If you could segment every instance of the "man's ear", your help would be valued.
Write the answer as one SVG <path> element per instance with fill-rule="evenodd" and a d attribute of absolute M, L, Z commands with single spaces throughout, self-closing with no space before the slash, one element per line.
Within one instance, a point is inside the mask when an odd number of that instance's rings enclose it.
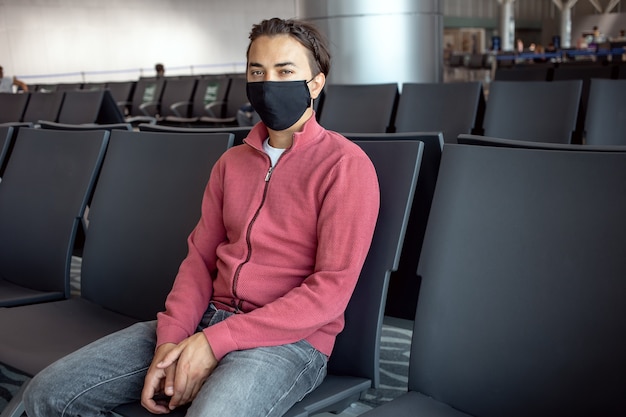
<path fill-rule="evenodd" d="M 325 75 L 321 71 L 308 83 L 310 94 L 312 99 L 317 99 L 321 93 L 326 81 Z"/>

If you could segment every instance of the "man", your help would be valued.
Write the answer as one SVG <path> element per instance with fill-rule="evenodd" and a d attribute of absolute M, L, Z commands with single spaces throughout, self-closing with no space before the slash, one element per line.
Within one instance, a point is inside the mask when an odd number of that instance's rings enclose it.
<path fill-rule="evenodd" d="M 201 219 L 188 240 L 189 250 L 157 322 L 137 324 L 96 342 L 55 363 L 35 377 L 25 392 L 25 405 L 29 417 L 99 415 L 122 403 L 140 399 L 145 408 L 156 414 L 164 414 L 177 407 L 192 402 L 186 416 L 280 416 L 322 382 L 335 339 L 345 323 L 343 316 L 370 245 L 379 209 L 379 188 L 372 163 L 360 148 L 337 133 L 325 130 L 317 123 L 311 102 L 321 94 L 331 62 L 325 41 L 312 25 L 293 20 L 270 19 L 252 27 L 247 55 L 248 98 L 263 122 L 253 127 L 243 146 L 232 147 L 217 161 L 204 194 Z"/>
<path fill-rule="evenodd" d="M 9 93 L 13 92 L 13 87 L 14 85 L 26 92 L 28 91 L 28 86 L 23 82 L 19 80 L 15 77 L 5 77 L 3 72 L 3 68 L 4 67 L 0 66 L 0 93 Z"/>

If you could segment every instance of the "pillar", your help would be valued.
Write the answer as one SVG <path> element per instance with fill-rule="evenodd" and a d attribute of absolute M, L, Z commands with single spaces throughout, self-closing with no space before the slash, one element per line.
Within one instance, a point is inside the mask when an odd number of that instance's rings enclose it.
<path fill-rule="evenodd" d="M 561 45 L 562 48 L 567 48 L 571 47 L 572 34 L 571 33 L 572 27 L 571 12 L 573 7 L 566 5 L 561 11 L 560 29 Z"/>
<path fill-rule="evenodd" d="M 320 28 L 328 37 L 331 49 L 332 63 L 329 81 L 336 84 L 366 84 L 396 82 L 400 84 L 407 82 L 441 82 L 443 75 L 443 12 L 440 0 L 296 0 L 296 9 L 298 18 L 310 21 Z"/>
<path fill-rule="evenodd" d="M 503 51 L 514 51 L 515 35 L 514 0 L 498 0 L 501 6 L 500 21 L 500 27 L 502 47 Z"/>

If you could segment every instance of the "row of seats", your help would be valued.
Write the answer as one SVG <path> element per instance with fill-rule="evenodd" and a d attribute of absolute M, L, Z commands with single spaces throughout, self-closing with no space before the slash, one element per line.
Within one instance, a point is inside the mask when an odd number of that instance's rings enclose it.
<path fill-rule="evenodd" d="M 384 296 L 391 272 L 403 262 L 401 253 L 415 230 L 410 224 L 416 205 L 423 203 L 418 190 L 428 170 L 436 179 L 428 205 L 427 225 L 417 272 L 422 278 L 414 316 L 408 393 L 364 415 L 389 416 L 427 415 L 453 417 L 625 415 L 626 407 L 626 305 L 623 301 L 626 290 L 626 263 L 622 248 L 626 233 L 626 147 L 599 147 L 496 139 L 473 135 L 460 135 L 457 145 L 430 140 L 430 134 L 380 134 L 350 135 L 372 157 L 381 181 L 381 213 L 373 244 L 356 291 L 346 313 L 346 330 L 339 336 L 326 382 L 288 412 L 287 416 L 306 416 L 325 411 L 340 411 L 378 380 L 378 348 Z M 171 223 L 173 214 L 160 212 L 162 203 L 179 200 L 166 197 L 181 190 L 178 182 L 161 180 L 201 164 L 205 181 L 208 156 L 211 163 L 230 143 L 223 142 L 197 160 L 198 149 L 179 154 L 191 142 L 179 140 L 190 131 L 147 125 L 151 129 L 165 129 L 168 133 L 112 131 L 107 145 L 105 132 L 63 132 L 40 129 L 20 129 L 0 185 L 0 209 L 16 200 L 3 197 L 17 177 L 19 162 L 30 152 L 51 155 L 62 140 L 77 143 L 94 142 L 91 160 L 103 160 L 93 194 L 83 260 L 83 292 L 80 298 L 0 309 L 0 322 L 10 336 L 0 347 L 0 361 L 32 374 L 54 358 L 74 349 L 108 325 L 107 332 L 159 310 L 159 304 L 149 305 L 156 279 L 167 283 L 156 296 L 160 303 L 173 275 L 160 262 L 177 263 L 185 250 L 170 258 L 194 222 L 160 236 L 153 234 L 153 224 Z M 150 415 L 137 404 L 120 407 L 115 412 L 126 417 Z M 54 176 L 56 181 L 42 182 L 41 187 L 59 186 L 61 174 L 41 168 L 41 176 Z M 33 254 L 43 254 L 49 246 L 27 251 L 29 266 L 34 268 Z M 35 158 L 30 164 L 53 166 L 52 158 Z M 158 197 L 160 204 L 145 203 L 144 193 Z M 11 234 L 28 226 L 28 222 L 16 222 Z M 22 256 L 15 250 L 0 265 Z M 145 270 L 158 262 L 146 283 Z M 73 221 L 81 217 L 81 210 L 74 210 Z M 0 224 L 10 214 L 0 211 Z M 37 215 L 43 217 L 41 205 L 36 204 Z M 30 165 L 21 171 L 37 172 Z"/>
<path fill-rule="evenodd" d="M 0 123 L 39 123 L 39 121 L 45 121 L 75 124 L 96 123 L 101 124 L 124 123 L 125 119 L 113 98 L 109 90 L 91 91 L 77 91 L 72 91 L 48 93 L 39 92 L 14 94 L 10 93 L 0 93 Z"/>
<path fill-rule="evenodd" d="M 532 63 L 520 64 L 510 67 L 499 67 L 495 73 L 495 80 L 516 81 L 541 81 L 566 80 L 577 79 L 588 80 L 592 78 L 613 79 L 626 79 L 626 64 L 622 63 L 614 63 L 582 61 L 581 62 L 564 64 L 562 63 Z"/>
<path fill-rule="evenodd" d="M 114 130 L 64 130 L 20 127 L 15 135 L 13 127 L 0 127 L 2 156 L 6 163 L 0 184 L 0 234 L 7 237 L 0 244 L 0 324 L 8 336 L 0 347 L 0 362 L 32 376 L 49 363 L 95 339 L 139 320 L 152 319 L 161 309 L 178 267 L 186 252 L 186 237 L 198 219 L 201 196 L 213 163 L 234 141 L 232 133 L 199 133 L 188 130 L 155 132 Z M 346 314 L 346 328 L 338 339 L 325 382 L 290 411 L 288 415 L 302 417 L 328 408 L 343 409 L 379 380 L 379 343 L 386 291 L 391 271 L 397 268 L 425 145 L 415 137 L 400 141 L 382 141 L 369 137 L 356 141 L 371 158 L 378 172 L 382 200 L 379 217 L 371 249 Z M 82 254 L 80 297 L 69 297 L 69 265 L 73 241 L 88 205 L 89 211 Z M 122 416 L 147 415 L 145 410 L 135 404 L 118 408 L 115 412 Z M 19 416 L 22 409 L 20 395 L 13 399 L 6 414 Z M 353 354 L 355 343 L 360 346 L 358 355 Z M 156 125 L 146 124 L 147 129 L 159 129 Z"/>
<path fill-rule="evenodd" d="M 624 126 L 619 117 L 626 107 L 626 80 L 601 79 L 590 73 L 584 76 L 579 72 L 571 72 L 554 81 L 527 81 L 523 83 L 500 80 L 491 83 L 487 100 L 480 82 L 439 83 L 404 83 L 400 92 L 397 83 L 358 85 L 327 85 L 324 93 L 315 105 L 320 123 L 329 129 L 341 132 L 368 133 L 430 131 L 443 132 L 445 142 L 454 142 L 459 134 L 476 134 L 514 139 L 534 138 L 538 140 L 561 143 L 583 143 L 595 145 L 625 143 Z M 0 122 L 17 121 L 38 122 L 29 110 L 40 108 L 39 100 L 51 100 L 49 94 L 65 94 L 59 117 L 52 115 L 37 119 L 63 123 L 102 123 L 103 117 L 98 117 L 98 111 L 116 114 L 109 122 L 149 123 L 191 127 L 237 125 L 236 115 L 245 100 L 245 80 L 241 77 L 223 77 L 214 79 L 139 80 L 134 95 L 141 98 L 133 101 L 130 114 L 123 118 L 115 109 L 107 92 L 72 91 L 57 93 L 31 93 L 30 104 L 20 111 L 15 101 L 26 99 L 23 95 L 0 95 Z M 162 86 L 162 94 L 152 90 L 153 101 L 143 102 L 141 91 L 147 91 L 149 82 Z M 206 108 L 227 103 L 225 111 L 209 117 Z M 226 85 L 216 90 L 208 85 L 216 79 Z M 213 101 L 205 97 L 216 98 L 215 91 L 223 91 L 225 95 Z M 148 108 L 158 108 L 155 103 L 160 103 L 159 113 L 151 113 Z M 92 95 L 92 105 L 87 105 L 88 95 Z M 605 67 L 597 66 L 593 70 L 605 71 Z M 193 102 L 188 100 L 195 91 Z M 181 86 L 182 82 L 188 86 L 184 90 Z"/>
<path fill-rule="evenodd" d="M 383 132 L 442 131 L 446 143 L 454 143 L 458 135 L 471 133 L 511 139 L 529 139 L 547 142 L 599 145 L 626 144 L 626 129 L 621 116 L 626 110 L 626 80 L 598 79 L 594 78 L 587 81 L 577 79 L 558 81 L 529 81 L 525 82 L 495 81 L 490 84 L 488 99 L 484 99 L 481 84 L 469 82 L 436 84 L 403 84 L 401 94 L 397 94 L 395 84 L 377 85 L 328 85 L 321 105 L 320 122 L 327 128 L 343 132 Z"/>
<path fill-rule="evenodd" d="M 245 79 L 241 75 L 233 76 L 221 74 L 212 76 L 193 77 L 143 78 L 136 81 L 106 83 L 99 85 L 73 85 L 61 84 L 49 89 L 40 89 L 31 93 L 18 94 L 17 97 L 0 96 L 0 123 L 13 122 L 29 122 L 36 123 L 40 120 L 64 123 L 112 123 L 129 122 L 137 124 L 144 122 L 151 123 L 162 122 L 185 123 L 200 122 L 211 125 L 226 124 L 234 124 L 237 110 L 247 102 L 245 87 Z M 89 108 L 101 106 L 107 115 L 92 114 Z M 65 111 L 67 101 L 80 104 L 71 106 L 71 112 Z M 99 96 L 106 95 L 101 105 Z"/>

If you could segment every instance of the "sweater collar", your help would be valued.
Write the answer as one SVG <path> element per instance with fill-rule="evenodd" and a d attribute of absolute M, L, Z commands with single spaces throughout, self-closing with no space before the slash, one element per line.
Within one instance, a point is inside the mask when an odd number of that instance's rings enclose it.
<path fill-rule="evenodd" d="M 300 131 L 293 134 L 293 143 L 291 148 L 298 148 L 319 140 L 324 129 L 317 121 L 315 111 L 312 115 L 305 123 Z M 259 122 L 253 127 L 244 141 L 249 145 L 259 150 L 263 150 L 263 141 L 268 138 L 268 131 L 263 122 Z"/>

